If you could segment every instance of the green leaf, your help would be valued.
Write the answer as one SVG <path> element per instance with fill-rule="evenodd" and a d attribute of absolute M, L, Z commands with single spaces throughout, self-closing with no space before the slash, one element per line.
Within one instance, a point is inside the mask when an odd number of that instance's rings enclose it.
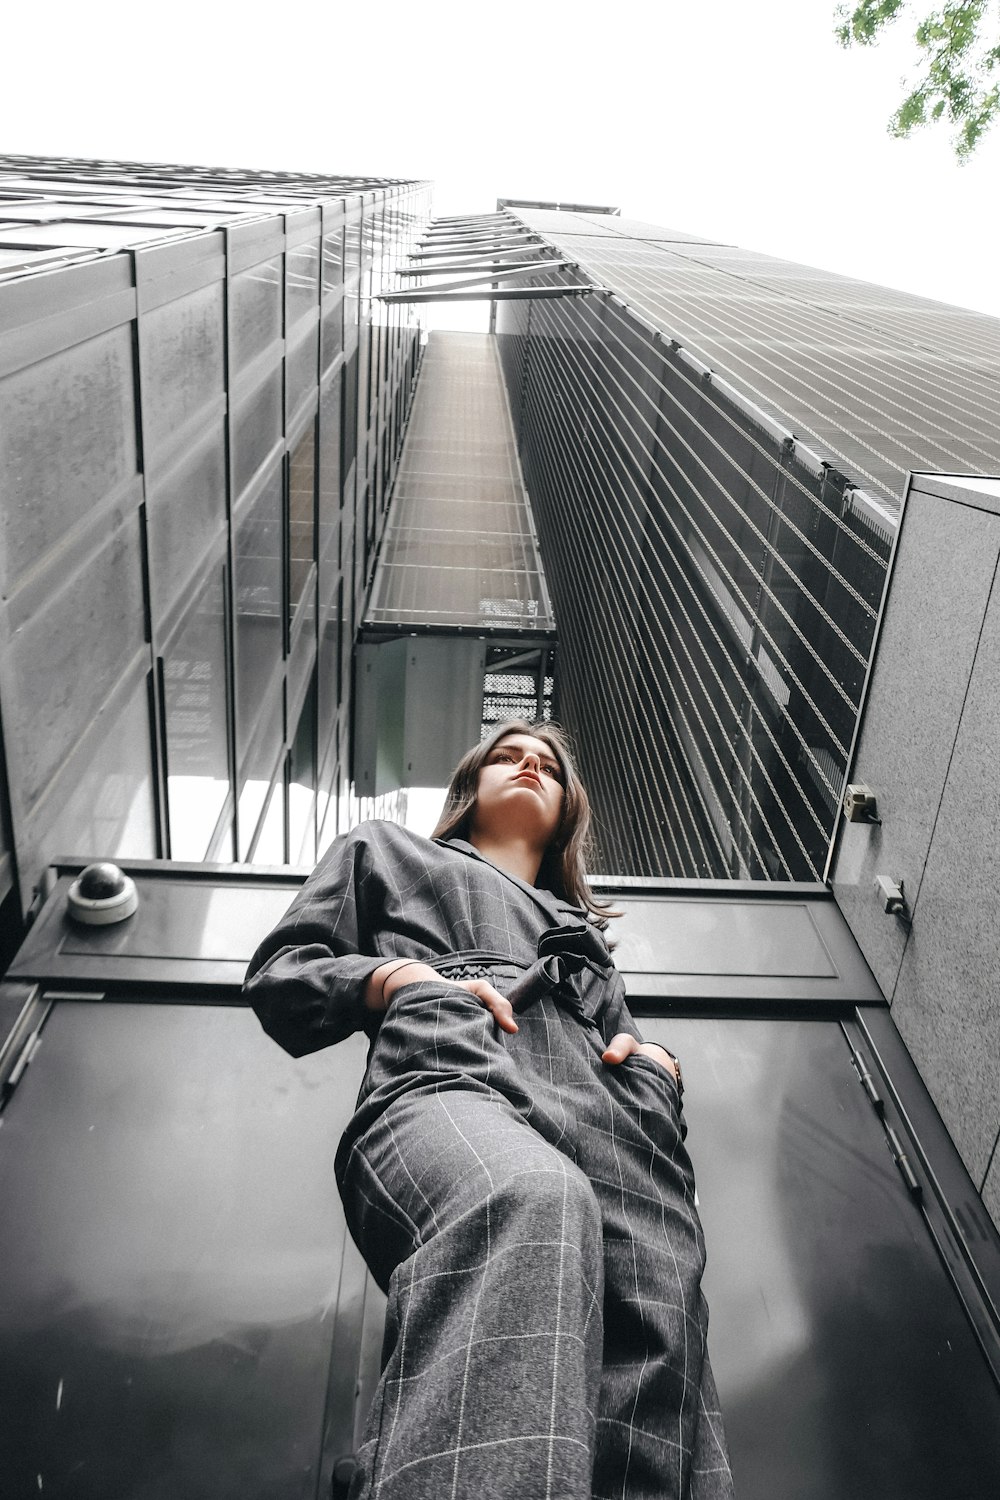
<path fill-rule="evenodd" d="M 911 83 L 909 92 L 890 118 L 888 129 L 894 137 L 905 137 L 916 128 L 946 119 L 958 128 L 953 147 L 960 162 L 967 159 L 1000 112 L 1000 86 L 992 83 L 1000 64 L 1000 0 L 945 0 L 918 21 L 913 35 L 921 71 Z M 836 36 L 841 45 L 874 45 L 880 40 L 886 26 L 899 17 L 915 0 L 863 0 L 852 9 L 842 3 L 837 12 Z"/>

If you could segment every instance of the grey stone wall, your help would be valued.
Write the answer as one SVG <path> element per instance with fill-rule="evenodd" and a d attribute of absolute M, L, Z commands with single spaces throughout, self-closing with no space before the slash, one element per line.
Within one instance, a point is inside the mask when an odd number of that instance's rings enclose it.
<path fill-rule="evenodd" d="M 885 613 L 849 780 L 867 783 L 877 795 L 881 826 L 842 822 L 830 871 L 836 897 L 892 1009 L 893 1017 L 995 1222 L 1000 1223 L 1000 896 L 996 877 L 1000 811 L 1000 479 L 918 475 L 913 478 L 902 521 Z M 878 874 L 902 881 L 911 921 L 886 913 L 873 886 Z"/>

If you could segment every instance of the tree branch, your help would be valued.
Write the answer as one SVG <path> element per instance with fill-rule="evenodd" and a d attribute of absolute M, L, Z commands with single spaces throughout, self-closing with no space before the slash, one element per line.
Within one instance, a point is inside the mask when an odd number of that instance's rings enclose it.
<path fill-rule="evenodd" d="M 913 129 L 945 119 L 957 129 L 952 142 L 959 161 L 967 159 L 1000 111 L 1000 0 L 947 0 L 919 22 L 913 38 L 922 59 L 922 71 L 889 121 L 889 132 L 896 137 L 907 137 Z M 852 10 L 844 4 L 837 12 L 836 36 L 843 46 L 877 44 L 887 27 L 907 9 L 911 0 L 863 0 Z"/>

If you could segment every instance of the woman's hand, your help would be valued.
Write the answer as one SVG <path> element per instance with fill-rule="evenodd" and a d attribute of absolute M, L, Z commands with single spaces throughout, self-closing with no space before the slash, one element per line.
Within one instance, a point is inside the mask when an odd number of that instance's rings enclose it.
<path fill-rule="evenodd" d="M 619 1064 L 632 1054 L 639 1053 L 649 1057 L 667 1070 L 676 1081 L 677 1073 L 673 1059 L 665 1049 L 655 1043 L 641 1043 L 629 1033 L 621 1032 L 614 1037 L 602 1055 L 604 1063 Z"/>
<path fill-rule="evenodd" d="M 466 990 L 477 998 L 490 1011 L 498 1025 L 504 1030 L 512 1034 L 518 1031 L 511 1002 L 504 996 L 485 978 L 478 978 L 460 982 L 456 986 Z"/>
<path fill-rule="evenodd" d="M 471 993 L 491 1013 L 500 1028 L 512 1034 L 518 1031 L 511 1002 L 486 979 L 478 978 L 465 981 L 452 981 L 445 978 L 429 965 L 416 960 L 403 963 L 395 960 L 377 968 L 370 977 L 365 992 L 365 1004 L 370 1010 L 381 1011 L 386 1010 L 395 992 L 405 985 L 421 982 L 452 985 Z"/>

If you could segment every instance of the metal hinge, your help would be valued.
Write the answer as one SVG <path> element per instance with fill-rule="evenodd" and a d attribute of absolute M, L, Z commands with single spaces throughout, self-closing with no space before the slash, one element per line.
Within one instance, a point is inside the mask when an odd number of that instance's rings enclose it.
<path fill-rule="evenodd" d="M 82 999 L 93 1000 L 103 998 L 100 992 L 84 992 L 60 990 L 42 990 L 40 986 L 34 986 L 28 994 L 17 1020 L 0 1047 L 0 1111 L 4 1108 L 20 1083 L 37 1052 L 42 1039 L 42 1033 L 56 1002 L 68 999 Z"/>
<path fill-rule="evenodd" d="M 846 1039 L 851 1050 L 852 1062 L 857 1073 L 859 1081 L 881 1122 L 890 1153 L 912 1199 L 920 1203 L 923 1195 L 923 1189 L 897 1132 L 886 1118 L 884 1100 L 879 1093 L 873 1076 L 866 1066 L 864 1059 L 855 1047 L 850 1037 L 845 1033 Z"/>
<path fill-rule="evenodd" d="M 52 1001 L 47 997 L 43 998 L 40 989 L 36 987 L 28 996 L 18 1018 L 0 1050 L 0 1108 L 4 1107 L 22 1079 L 40 1044 L 42 1030 L 52 1006 Z"/>

